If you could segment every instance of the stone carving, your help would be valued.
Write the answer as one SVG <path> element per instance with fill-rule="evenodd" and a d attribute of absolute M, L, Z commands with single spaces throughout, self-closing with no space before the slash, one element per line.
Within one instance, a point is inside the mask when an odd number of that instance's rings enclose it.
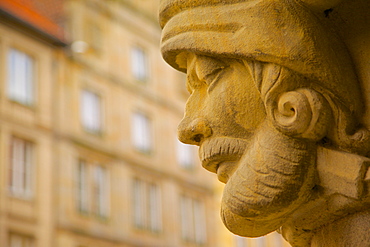
<path fill-rule="evenodd" d="M 343 3 L 337 0 L 324 1 L 312 0 L 162 0 L 160 7 L 160 22 L 163 29 L 161 49 L 164 59 L 176 69 L 187 73 L 187 87 L 190 93 L 184 117 L 179 126 L 179 138 L 182 142 L 199 146 L 199 155 L 204 168 L 217 174 L 219 181 L 226 183 L 221 206 L 221 216 L 226 227 L 235 234 L 250 237 L 258 237 L 277 230 L 294 246 L 370 246 L 370 212 L 369 208 L 370 164 L 370 131 L 361 124 L 364 108 L 361 86 L 352 58 L 346 44 L 327 18 L 333 7 Z M 365 6 L 370 7 L 365 1 L 359 1 Z M 354 233 L 349 229 L 361 229 Z"/>

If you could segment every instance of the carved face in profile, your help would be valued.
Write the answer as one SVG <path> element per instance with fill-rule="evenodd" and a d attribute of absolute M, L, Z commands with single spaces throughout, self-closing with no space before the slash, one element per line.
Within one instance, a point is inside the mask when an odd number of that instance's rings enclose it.
<path fill-rule="evenodd" d="M 249 72 L 241 60 L 229 59 L 220 59 L 188 53 L 180 55 L 178 60 L 181 65 L 187 69 L 187 88 L 190 94 L 186 107 L 186 113 L 184 118 L 179 126 L 179 139 L 183 142 L 200 146 L 199 154 L 203 167 L 212 172 L 217 173 L 218 179 L 222 182 L 226 183 L 236 166 L 253 134 L 264 118 L 265 116 L 264 107 L 258 91 L 253 82 Z"/>
<path fill-rule="evenodd" d="M 223 198 L 222 216 L 226 226 L 235 233 L 248 236 L 259 236 L 275 230 L 280 224 L 285 214 L 304 201 L 313 185 L 313 168 L 315 156 L 315 152 L 310 142 L 291 139 L 276 129 L 273 124 L 267 121 L 265 107 L 259 91 L 256 86 L 251 69 L 244 60 L 217 58 L 189 53 L 179 54 L 177 61 L 179 65 L 187 70 L 187 86 L 190 96 L 186 105 L 185 116 L 179 126 L 179 138 L 182 142 L 199 146 L 199 156 L 204 168 L 217 174 L 218 178 L 221 182 L 227 183 Z M 289 122 L 289 115 L 294 117 L 295 105 L 288 109 L 288 115 L 284 120 Z M 239 230 L 233 228 L 242 226 Z"/>

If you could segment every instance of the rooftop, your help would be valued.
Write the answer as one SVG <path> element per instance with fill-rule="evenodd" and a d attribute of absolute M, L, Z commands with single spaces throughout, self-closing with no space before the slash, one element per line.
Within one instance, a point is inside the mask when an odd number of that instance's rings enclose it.
<path fill-rule="evenodd" d="M 36 33 L 51 42 L 57 45 L 65 45 L 66 41 L 63 25 L 64 12 L 63 11 L 63 4 L 64 0 L 0 0 L 0 18 L 5 18 L 9 20 L 13 23 L 26 28 L 35 33 Z"/>

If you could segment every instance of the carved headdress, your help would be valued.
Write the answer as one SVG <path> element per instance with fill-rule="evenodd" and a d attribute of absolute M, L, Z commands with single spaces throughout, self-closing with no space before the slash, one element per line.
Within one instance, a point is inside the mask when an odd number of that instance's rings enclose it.
<path fill-rule="evenodd" d="M 335 100 L 332 105 L 341 105 L 342 116 L 335 118 L 347 120 L 338 120 L 337 125 L 343 125 L 338 129 L 345 129 L 345 133 L 336 133 L 338 140 L 350 149 L 354 142 L 363 143 L 363 133 L 352 136 L 358 127 L 358 121 L 363 111 L 359 85 L 350 56 L 346 48 L 337 35 L 303 4 L 294 0 L 162 0 L 160 6 L 160 23 L 163 29 L 161 49 L 164 58 L 173 68 L 185 72 L 176 62 L 177 55 L 185 51 L 205 55 L 269 63 L 278 65 L 300 74 L 313 87 L 320 92 L 324 92 L 325 96 Z M 354 151 L 360 153 L 366 151 Z"/>

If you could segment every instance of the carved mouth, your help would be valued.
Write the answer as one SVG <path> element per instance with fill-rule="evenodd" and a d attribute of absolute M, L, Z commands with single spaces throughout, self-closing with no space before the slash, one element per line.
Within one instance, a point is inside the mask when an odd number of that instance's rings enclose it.
<path fill-rule="evenodd" d="M 227 182 L 221 180 L 220 177 L 229 177 L 230 173 L 233 169 L 229 166 L 235 166 L 236 161 L 240 159 L 244 152 L 248 144 L 248 143 L 245 139 L 241 139 L 225 137 L 218 137 L 216 138 L 206 139 L 202 144 L 199 150 L 199 154 L 201 162 L 203 167 L 208 170 L 217 174 L 221 182 Z"/>

